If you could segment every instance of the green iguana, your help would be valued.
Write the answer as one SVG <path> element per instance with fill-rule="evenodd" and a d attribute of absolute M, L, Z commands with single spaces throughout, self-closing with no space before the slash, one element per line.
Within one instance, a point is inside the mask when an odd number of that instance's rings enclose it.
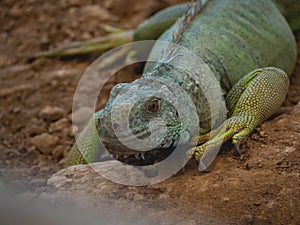
<path fill-rule="evenodd" d="M 203 156 L 217 145 L 231 140 L 238 153 L 241 141 L 249 135 L 254 129 L 259 124 L 277 111 L 284 100 L 289 86 L 289 78 L 295 65 L 297 53 L 295 40 L 292 32 L 300 28 L 300 1 L 242 0 L 207 0 L 189 4 L 182 4 L 168 8 L 158 13 L 143 23 L 134 31 L 133 40 L 156 39 L 173 43 L 184 46 L 206 63 L 213 73 L 226 101 L 227 111 L 227 119 L 217 113 L 219 117 L 212 118 L 205 92 L 197 81 L 182 71 L 168 63 L 170 58 L 161 63 L 148 63 L 145 67 L 142 78 L 138 79 L 131 83 L 119 84 L 112 89 L 109 100 L 105 108 L 97 112 L 90 121 L 71 150 L 66 162 L 67 166 L 97 161 L 97 153 L 101 144 L 98 138 L 99 133 L 102 144 L 107 147 L 109 152 L 121 159 L 134 156 L 139 160 L 155 157 L 159 153 L 176 146 L 181 135 L 185 136 L 185 142 L 198 145 L 188 149 L 188 155 L 193 155 L 197 161 L 201 162 Z M 124 146 L 118 139 L 114 132 L 119 129 L 120 124 L 111 121 L 112 104 L 126 109 L 132 102 L 129 118 L 130 133 L 122 133 L 123 137 L 130 141 L 133 136 L 141 140 L 150 136 L 149 122 L 159 117 L 167 128 L 165 137 L 157 148 L 142 153 Z M 178 85 L 190 96 L 198 114 L 199 118 L 198 122 L 184 115 L 179 115 L 174 105 L 159 96 L 162 87 L 172 92 L 172 84 Z M 196 135 L 190 134 L 189 129 L 195 122 L 199 123 L 200 133 Z M 162 79 L 167 82 L 160 85 L 154 84 L 151 79 Z M 159 45 L 154 45 L 151 54 L 159 51 Z M 201 71 L 195 65 L 191 65 L 193 71 Z M 199 76 L 205 78 L 206 72 L 202 70 Z M 121 118 L 123 112 L 121 110 L 116 112 Z M 221 104 L 217 98 L 214 104 Z M 173 60 L 185 60 L 181 57 Z M 133 101 L 138 96 L 140 101 Z M 126 103 L 123 97 L 126 92 Z M 225 132 L 221 132 L 221 128 L 225 128 Z"/>

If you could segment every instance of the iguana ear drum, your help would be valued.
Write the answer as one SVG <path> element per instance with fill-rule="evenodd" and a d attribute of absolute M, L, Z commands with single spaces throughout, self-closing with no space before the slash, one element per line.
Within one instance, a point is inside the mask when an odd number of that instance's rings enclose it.
<path fill-rule="evenodd" d="M 157 112 L 160 108 L 160 100 L 158 99 L 154 99 L 150 101 L 147 106 L 147 111 L 151 113 L 153 113 Z"/>

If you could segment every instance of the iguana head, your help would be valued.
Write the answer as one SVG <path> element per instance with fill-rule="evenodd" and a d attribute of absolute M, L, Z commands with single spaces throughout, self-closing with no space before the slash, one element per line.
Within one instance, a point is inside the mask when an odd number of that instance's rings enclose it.
<path fill-rule="evenodd" d="M 179 140 L 180 135 L 184 129 L 182 121 L 172 99 L 172 94 L 168 86 L 150 79 L 145 79 L 141 78 L 132 83 L 118 84 L 112 89 L 109 100 L 98 122 L 98 131 L 101 142 L 107 149 L 110 153 L 119 159 L 124 161 L 128 158 L 146 159 L 159 157 L 165 154 L 169 154 L 177 145 Z M 185 132 L 186 139 L 189 139 L 189 133 Z"/>

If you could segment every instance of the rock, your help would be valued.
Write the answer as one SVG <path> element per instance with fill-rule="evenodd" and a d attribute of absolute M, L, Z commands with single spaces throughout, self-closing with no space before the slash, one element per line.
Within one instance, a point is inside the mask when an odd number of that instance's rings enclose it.
<path fill-rule="evenodd" d="M 14 107 L 11 112 L 15 114 L 19 114 L 21 111 L 22 110 L 18 107 Z"/>
<path fill-rule="evenodd" d="M 124 195 L 126 195 L 126 199 L 127 198 L 130 200 L 137 201 L 144 200 L 144 196 L 140 194 L 133 191 L 129 191 L 131 192 L 128 192 Z"/>
<path fill-rule="evenodd" d="M 270 201 L 266 204 L 266 208 L 270 209 L 274 209 L 276 205 L 275 201 Z"/>
<path fill-rule="evenodd" d="M 300 103 L 299 103 L 295 106 L 294 107 L 292 113 L 292 114 L 296 121 L 300 121 Z"/>
<path fill-rule="evenodd" d="M 58 143 L 59 139 L 58 137 L 51 135 L 47 133 L 43 133 L 43 134 L 35 136 L 31 140 L 32 145 L 36 147 L 38 149 L 44 154 L 47 155 L 51 153 L 53 149 L 54 146 Z"/>
<path fill-rule="evenodd" d="M 72 78 L 78 74 L 82 73 L 81 72 L 80 70 L 74 68 L 72 69 L 62 69 L 50 71 L 51 72 L 47 73 L 47 79 L 49 79 L 48 81 L 50 82 L 54 80 L 57 81 L 61 81 L 65 80 L 69 78 Z"/>
<path fill-rule="evenodd" d="M 286 158 L 283 158 L 281 159 L 277 161 L 276 160 L 276 165 L 279 166 L 281 166 L 283 163 L 285 159 Z"/>
<path fill-rule="evenodd" d="M 41 134 L 47 132 L 46 124 L 42 119 L 38 119 L 34 118 L 28 122 L 27 125 L 27 129 L 30 136 L 33 136 Z"/>
<path fill-rule="evenodd" d="M 242 225 L 243 224 L 253 224 L 253 216 L 251 215 L 243 215 L 241 218 Z"/>
<path fill-rule="evenodd" d="M 122 185 L 130 182 L 135 183 L 143 183 L 149 179 L 143 172 L 133 167 L 128 165 L 123 165 L 121 162 L 113 160 L 115 161 L 108 161 L 95 163 L 87 165 L 76 165 L 62 170 L 52 176 L 48 181 L 48 185 L 53 187 L 57 189 L 67 187 L 71 189 L 79 190 L 85 187 L 95 188 L 94 192 L 109 193 L 113 190 L 118 190 Z M 107 179 L 103 178 L 104 175 Z M 93 177 L 93 179 L 89 178 Z"/>
<path fill-rule="evenodd" d="M 92 38 L 92 35 L 88 32 L 83 32 L 81 35 L 81 39 L 84 40 L 88 40 Z"/>
<path fill-rule="evenodd" d="M 25 91 L 33 89 L 33 85 L 31 84 L 22 84 L 12 87 L 6 88 L 2 88 L 0 91 L 0 97 L 4 97 L 10 95 L 15 94 L 15 95 L 23 91 Z M 4 60 L 0 54 L 0 66 L 3 66 L 5 64 L 3 60 Z"/>
<path fill-rule="evenodd" d="M 65 147 L 60 145 L 58 146 L 53 150 L 52 154 L 54 159 L 58 161 L 62 159 L 63 157 L 63 155 Z"/>
<path fill-rule="evenodd" d="M 293 146 L 286 146 L 284 150 L 284 154 L 285 153 L 289 154 L 294 152 L 298 150 Z"/>
<path fill-rule="evenodd" d="M 69 128 L 71 125 L 68 119 L 67 118 L 63 118 L 59 120 L 54 123 L 50 124 L 49 131 L 52 132 L 56 132 L 61 131 L 66 128 Z"/>
<path fill-rule="evenodd" d="M 84 16 L 84 17 L 93 18 L 100 21 L 116 21 L 118 18 L 114 15 L 112 14 L 104 8 L 102 8 L 98 5 L 88 5 L 80 8 L 80 14 Z"/>
<path fill-rule="evenodd" d="M 222 200 L 224 202 L 229 202 L 231 200 L 227 197 L 223 197 Z"/>
<path fill-rule="evenodd" d="M 40 42 L 40 50 L 44 51 L 48 50 L 51 42 L 50 38 L 46 35 L 45 35 L 41 37 Z"/>
<path fill-rule="evenodd" d="M 23 12 L 23 11 L 19 4 L 14 4 L 12 8 L 11 8 L 9 12 L 10 16 L 14 17 L 18 17 L 22 16 Z"/>
<path fill-rule="evenodd" d="M 261 202 L 259 201 L 257 202 L 255 202 L 254 205 L 256 206 L 260 206 L 261 204 Z"/>
<path fill-rule="evenodd" d="M 8 73 L 16 74 L 24 72 L 28 72 L 32 67 L 32 65 L 30 64 L 25 65 L 21 64 L 17 64 L 19 65 L 14 65 L 6 68 L 5 71 Z"/>
<path fill-rule="evenodd" d="M 107 161 L 105 162 L 100 162 L 87 165 L 76 165 L 62 170 L 53 175 L 47 182 L 48 186 L 47 191 L 41 197 L 48 201 L 52 201 L 56 204 L 61 202 L 65 205 L 75 205 L 87 209 L 97 210 L 97 214 L 105 212 L 104 218 L 110 219 L 108 212 L 113 212 L 113 218 L 119 217 L 123 221 L 119 223 L 115 221 L 110 223 L 104 222 L 99 224 L 195 224 L 200 224 L 191 217 L 187 211 L 183 211 L 181 207 L 172 203 L 169 196 L 165 199 L 161 198 L 162 195 L 161 190 L 152 186 L 138 187 L 127 186 L 112 182 L 99 175 L 96 171 L 103 170 L 105 177 L 112 178 L 124 177 L 126 180 L 146 178 L 142 171 L 135 169 L 128 165 L 118 169 L 118 166 L 123 165 L 120 161 Z M 213 214 L 214 218 L 209 214 L 200 211 L 197 215 L 203 224 L 229 224 L 229 221 L 222 221 Z M 125 218 L 131 218 L 135 221 L 124 222 Z M 126 210 L 125 214 L 120 213 Z M 167 206 L 171 210 L 166 210 Z M 130 169 L 131 173 L 127 174 Z M 97 220 L 98 225 L 100 220 Z"/>
<path fill-rule="evenodd" d="M 55 121 L 63 117 L 64 113 L 64 110 L 62 108 L 58 107 L 47 106 L 42 110 L 40 111 L 39 116 L 44 119 L 47 120 L 51 121 Z"/>

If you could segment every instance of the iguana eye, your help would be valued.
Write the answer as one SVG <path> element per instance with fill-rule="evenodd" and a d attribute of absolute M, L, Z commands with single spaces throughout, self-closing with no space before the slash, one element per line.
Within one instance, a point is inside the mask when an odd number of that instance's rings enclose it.
<path fill-rule="evenodd" d="M 154 99 L 150 101 L 147 106 L 147 111 L 151 113 L 153 113 L 157 112 L 160 108 L 160 100 L 158 99 Z"/>

